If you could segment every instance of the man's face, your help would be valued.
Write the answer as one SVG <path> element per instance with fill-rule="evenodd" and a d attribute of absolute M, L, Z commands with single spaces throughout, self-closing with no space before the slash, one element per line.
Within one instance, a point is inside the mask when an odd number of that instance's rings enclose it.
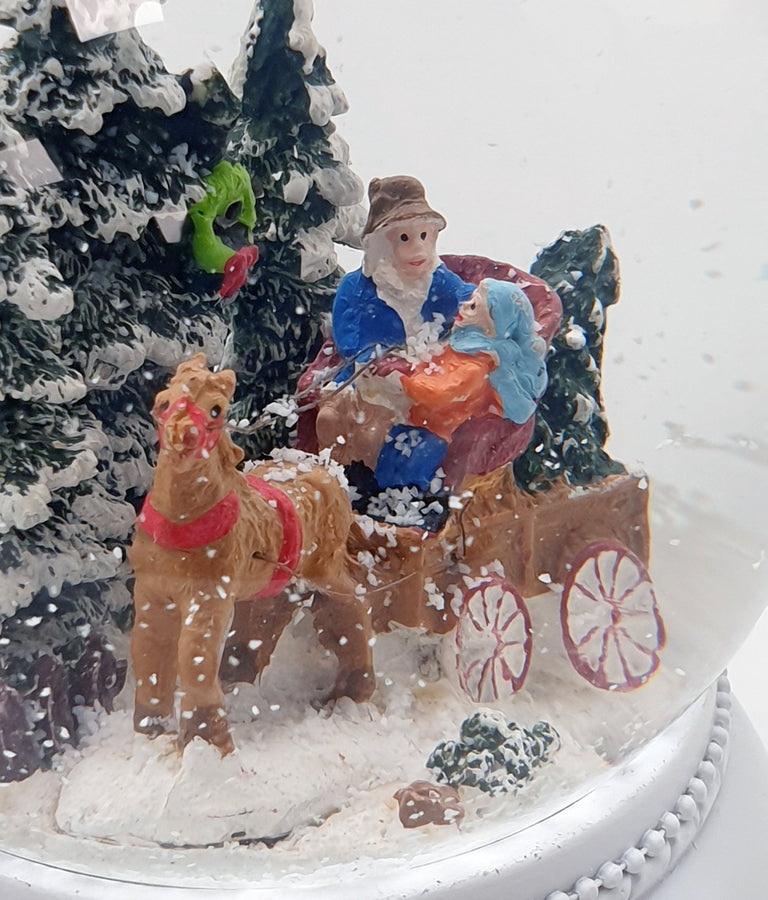
<path fill-rule="evenodd" d="M 417 279 L 432 271 L 432 263 L 435 257 L 438 226 L 435 222 L 428 220 L 407 220 L 391 226 L 386 233 L 392 249 L 392 262 L 399 276 L 405 280 Z"/>

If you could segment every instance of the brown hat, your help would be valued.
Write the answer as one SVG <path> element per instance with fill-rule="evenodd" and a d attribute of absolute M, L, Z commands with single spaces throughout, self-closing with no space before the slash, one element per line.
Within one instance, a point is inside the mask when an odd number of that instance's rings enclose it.
<path fill-rule="evenodd" d="M 442 215 L 438 213 L 429 206 L 426 200 L 424 187 L 416 178 L 409 176 L 392 176 L 384 178 L 375 178 L 370 181 L 368 192 L 370 209 L 363 233 L 363 237 L 379 229 L 401 221 L 417 218 L 431 218 L 438 221 L 440 231 L 447 225 Z"/>

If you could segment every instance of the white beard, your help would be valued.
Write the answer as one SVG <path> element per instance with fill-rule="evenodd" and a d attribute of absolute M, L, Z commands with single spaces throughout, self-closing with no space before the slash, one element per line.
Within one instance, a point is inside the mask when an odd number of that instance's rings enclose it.
<path fill-rule="evenodd" d="M 397 312 L 403 322 L 406 337 L 417 332 L 423 323 L 420 314 L 421 308 L 426 300 L 431 286 L 433 269 L 420 278 L 406 281 L 401 277 L 390 263 L 381 260 L 370 275 L 376 286 L 379 298 Z"/>
<path fill-rule="evenodd" d="M 427 346 L 433 349 L 444 325 L 444 319 L 441 315 L 426 324 L 421 317 L 421 309 L 429 294 L 434 271 L 440 266 L 440 258 L 435 250 L 433 259 L 427 264 L 427 272 L 416 279 L 404 279 L 396 270 L 392 262 L 391 247 L 383 231 L 374 233 L 363 239 L 364 253 L 362 268 L 363 274 L 372 279 L 376 287 L 378 297 L 398 314 L 404 326 L 407 350 L 406 355 L 410 358 L 423 358 Z"/>
<path fill-rule="evenodd" d="M 438 340 L 446 321 L 442 315 L 437 315 L 427 321 L 422 320 L 421 309 L 428 296 L 432 281 L 432 273 L 439 263 L 438 259 L 432 270 L 426 275 L 416 280 L 404 281 L 390 264 L 381 262 L 371 277 L 376 285 L 379 298 L 394 310 L 400 317 L 403 323 L 406 341 L 406 357 L 412 360 L 421 360 L 429 358 L 441 349 Z"/>

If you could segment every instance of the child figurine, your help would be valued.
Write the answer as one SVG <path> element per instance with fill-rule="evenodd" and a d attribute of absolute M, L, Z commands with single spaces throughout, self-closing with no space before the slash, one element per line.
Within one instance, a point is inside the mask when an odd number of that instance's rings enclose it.
<path fill-rule="evenodd" d="M 449 442 L 454 431 L 470 418 L 493 414 L 520 425 L 527 423 L 534 413 L 538 400 L 546 388 L 547 374 L 545 363 L 546 343 L 538 334 L 531 303 L 519 286 L 508 282 L 484 279 L 469 299 L 461 304 L 447 348 L 431 360 L 418 366 L 413 373 L 402 377 L 403 391 L 414 401 L 410 413 L 410 423 L 428 429 Z"/>

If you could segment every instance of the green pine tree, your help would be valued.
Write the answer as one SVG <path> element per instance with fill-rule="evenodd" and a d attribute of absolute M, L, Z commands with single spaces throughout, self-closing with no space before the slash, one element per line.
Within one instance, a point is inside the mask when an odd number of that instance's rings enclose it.
<path fill-rule="evenodd" d="M 235 88 L 242 91 L 242 115 L 230 132 L 226 158 L 248 170 L 256 193 L 256 227 L 254 236 L 262 255 L 246 285 L 236 294 L 231 309 L 233 336 L 225 361 L 238 372 L 238 387 L 232 416 L 249 421 L 258 415 L 271 400 L 292 394 L 301 373 L 322 342 L 323 315 L 329 312 L 341 275 L 333 242 L 355 244 L 362 229 L 362 183 L 349 167 L 347 147 L 337 134 L 331 118 L 347 110 L 345 98 L 327 69 L 323 48 L 318 45 L 310 26 L 310 4 L 296 4 L 291 0 L 270 0 L 256 5 L 239 60 Z M 243 439 L 251 456 L 288 442 L 288 429 L 283 423 Z"/>
<path fill-rule="evenodd" d="M 0 53 L 0 483 L 0 675 L 30 703 L 37 716 L 42 678 L 62 684 L 60 669 L 76 672 L 88 636 L 110 617 L 126 620 L 131 604 L 123 549 L 131 538 L 136 506 L 150 486 L 156 435 L 149 413 L 154 395 L 180 360 L 203 348 L 215 363 L 223 353 L 227 327 L 218 307 L 217 286 L 195 269 L 187 234 L 170 234 L 168 220 L 183 224 L 188 206 L 206 195 L 202 177 L 223 154 L 225 137 L 239 107 L 220 78 L 213 76 L 204 84 L 170 75 L 133 29 L 82 42 L 73 29 L 64 0 L 27 0 L 10 4 L 0 11 L 0 23 L 16 28 L 16 41 Z M 54 725 L 37 728 L 49 753 Z"/>
<path fill-rule="evenodd" d="M 617 302 L 619 294 L 619 266 L 606 229 L 601 225 L 582 231 L 568 231 L 538 255 L 530 271 L 556 289 L 563 305 L 562 325 L 552 344 L 548 364 L 549 382 L 537 411 L 534 435 L 527 451 L 514 462 L 514 470 L 518 485 L 529 491 L 546 490 L 554 480 L 564 478 L 570 485 L 583 485 L 624 470 L 621 464 L 611 459 L 604 449 L 608 428 L 600 390 L 601 370 L 606 308 Z"/>

